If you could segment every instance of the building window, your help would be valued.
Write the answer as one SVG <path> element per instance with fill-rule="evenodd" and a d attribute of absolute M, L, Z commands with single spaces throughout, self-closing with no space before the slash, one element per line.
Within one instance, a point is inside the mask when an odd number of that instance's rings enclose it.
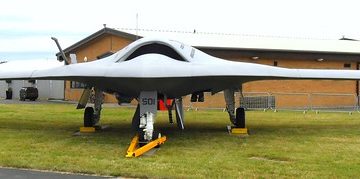
<path fill-rule="evenodd" d="M 36 80 L 28 80 L 29 83 L 34 84 L 36 83 Z"/>
<path fill-rule="evenodd" d="M 278 62 L 276 61 L 274 61 L 273 66 L 278 66 Z"/>
<path fill-rule="evenodd" d="M 71 88 L 75 89 L 80 88 L 85 88 L 86 85 L 84 83 L 73 81 L 71 81 Z"/>
<path fill-rule="evenodd" d="M 100 59 L 105 58 L 114 54 L 113 52 L 109 51 L 107 52 L 102 54 L 98 56 L 97 55 L 97 59 Z"/>
<path fill-rule="evenodd" d="M 344 66 L 344 68 L 351 68 L 351 64 L 349 63 L 345 63 Z"/>

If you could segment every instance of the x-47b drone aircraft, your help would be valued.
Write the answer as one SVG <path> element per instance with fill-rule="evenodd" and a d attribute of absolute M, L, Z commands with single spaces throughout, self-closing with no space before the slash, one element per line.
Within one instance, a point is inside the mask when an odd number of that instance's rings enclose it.
<path fill-rule="evenodd" d="M 360 72 L 353 70 L 326 70 L 304 69 L 290 69 L 243 62 L 235 62 L 217 58 L 206 54 L 192 47 L 176 41 L 153 38 L 141 38 L 111 56 L 95 61 L 84 63 L 76 63 L 76 59 L 68 60 L 58 44 L 62 58 L 66 65 L 47 69 L 27 69 L 12 65 L 10 62 L 0 64 L 0 80 L 13 80 L 17 79 L 36 80 L 68 80 L 81 82 L 87 85 L 79 102 L 78 108 L 85 108 L 84 121 L 84 126 L 95 126 L 99 121 L 100 117 L 102 92 L 114 94 L 121 103 L 129 102 L 133 99 L 137 99 L 138 105 L 133 118 L 132 127 L 139 131 L 140 139 L 145 142 L 150 141 L 155 137 L 153 128 L 157 111 L 157 100 L 173 99 L 172 105 L 166 105 L 169 112 L 169 119 L 172 123 L 172 110 L 175 109 L 176 122 L 180 129 L 184 129 L 184 115 L 182 97 L 186 95 L 192 94 L 192 101 L 203 101 L 203 92 L 217 93 L 224 90 L 226 106 L 231 121 L 235 126 L 244 127 L 245 123 L 244 111 L 241 107 L 235 110 L 234 92 L 240 89 L 242 84 L 251 81 L 262 80 L 307 79 L 360 80 Z M 90 88 L 94 88 L 96 98 L 94 108 L 86 106 L 89 96 Z"/>

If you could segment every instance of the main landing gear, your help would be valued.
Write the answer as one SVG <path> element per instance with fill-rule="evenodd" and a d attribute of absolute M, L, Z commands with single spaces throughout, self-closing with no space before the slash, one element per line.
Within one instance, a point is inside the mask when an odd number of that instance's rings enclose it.
<path fill-rule="evenodd" d="M 240 107 L 235 110 L 235 100 L 234 96 L 235 90 L 231 89 L 226 89 L 228 90 L 224 90 L 224 95 L 226 104 L 226 108 L 229 115 L 230 120 L 233 125 L 229 127 L 229 132 L 232 134 L 248 135 L 248 131 L 245 124 L 245 109 Z"/>
<path fill-rule="evenodd" d="M 99 125 L 100 118 L 101 114 L 103 99 L 103 95 L 102 91 L 96 88 L 94 90 L 95 94 L 94 105 L 94 107 L 85 107 L 90 95 L 91 91 L 90 89 L 85 89 L 82 95 L 78 105 L 77 109 L 85 108 L 83 122 L 84 120 L 84 126 L 80 128 L 80 132 L 84 133 L 93 132 L 98 129 L 102 129 Z"/>

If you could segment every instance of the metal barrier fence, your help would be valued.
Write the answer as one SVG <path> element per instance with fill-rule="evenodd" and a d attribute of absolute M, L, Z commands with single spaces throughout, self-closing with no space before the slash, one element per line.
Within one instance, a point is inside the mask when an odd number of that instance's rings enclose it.
<path fill-rule="evenodd" d="M 332 93 L 286 93 L 250 92 L 244 92 L 242 97 L 240 93 L 235 93 L 236 105 L 238 107 L 240 106 L 249 109 L 260 109 L 283 110 L 283 109 L 290 110 L 316 110 L 339 111 L 359 111 L 359 97 L 354 94 Z M 209 93 L 205 93 L 205 103 L 190 103 L 190 96 L 185 97 L 184 102 L 185 107 L 189 110 L 208 109 L 220 109 L 224 110 L 225 106 L 224 96 L 222 92 L 212 95 Z"/>

